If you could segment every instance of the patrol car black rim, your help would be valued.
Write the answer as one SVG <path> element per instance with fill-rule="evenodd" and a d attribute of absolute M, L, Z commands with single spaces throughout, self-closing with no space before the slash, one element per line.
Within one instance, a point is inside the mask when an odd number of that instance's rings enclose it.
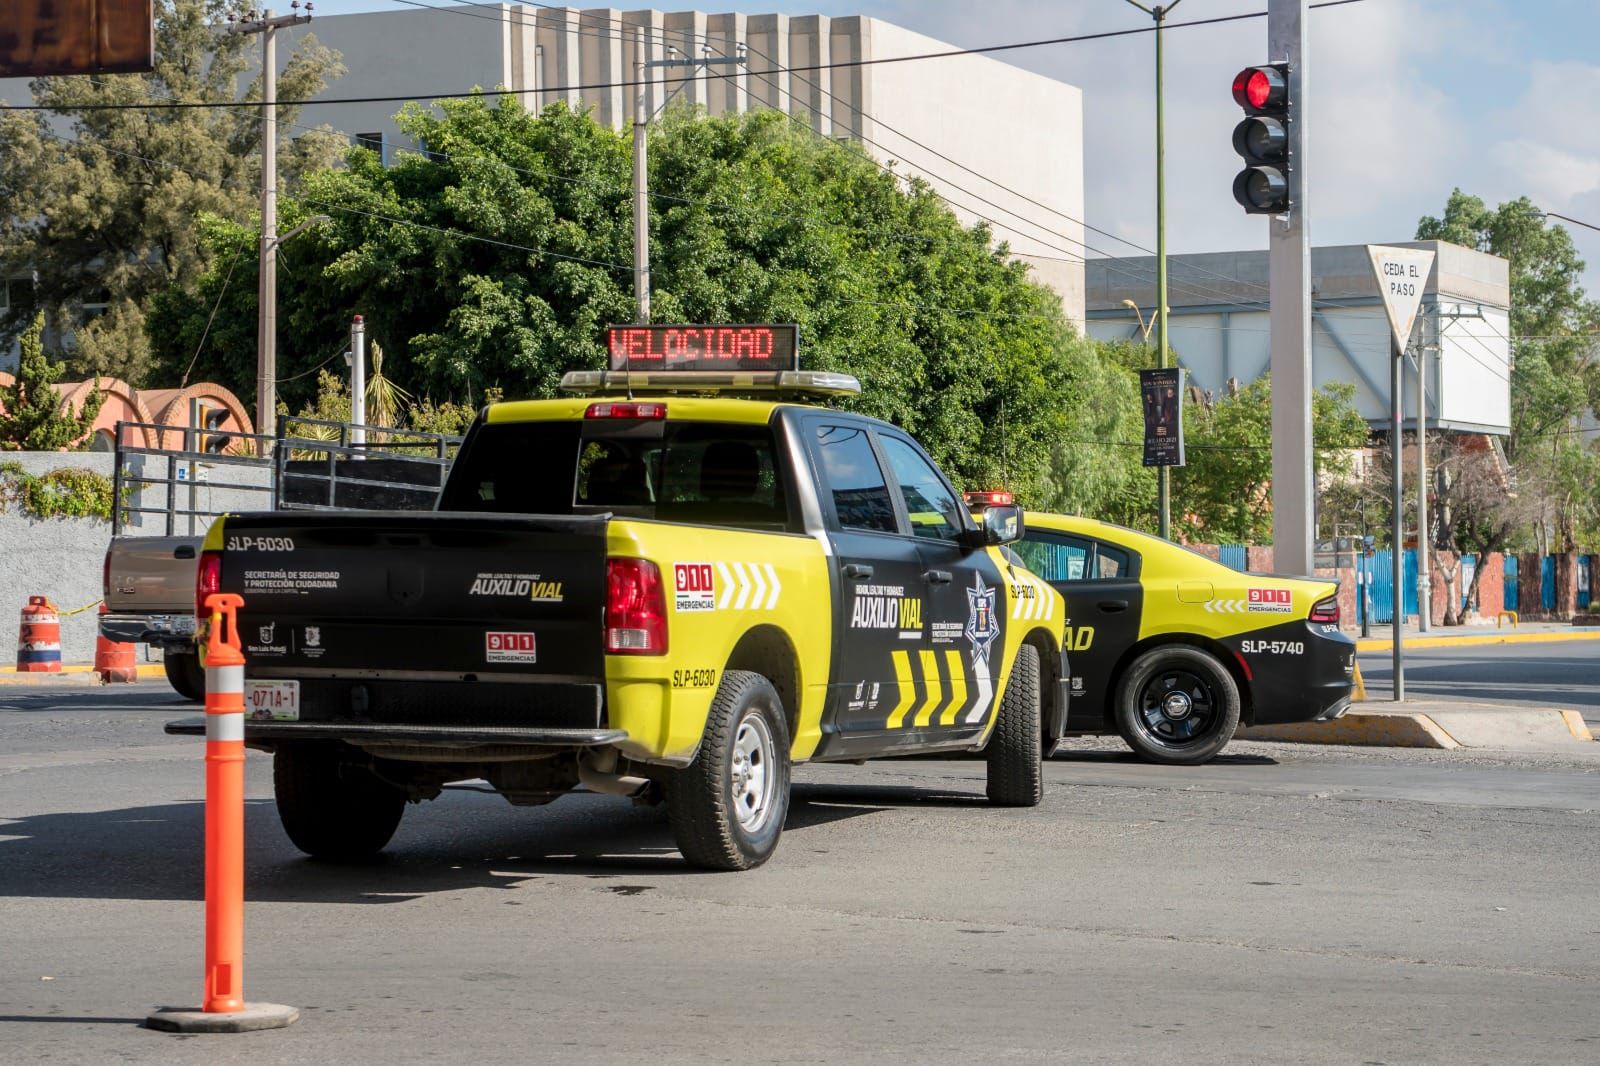
<path fill-rule="evenodd" d="M 1157 672 L 1142 688 L 1139 697 L 1139 718 L 1144 731 L 1153 739 L 1166 744 L 1184 744 L 1203 738 L 1210 730 L 1217 717 L 1218 700 L 1209 682 L 1196 673 L 1183 669 L 1171 669 Z"/>

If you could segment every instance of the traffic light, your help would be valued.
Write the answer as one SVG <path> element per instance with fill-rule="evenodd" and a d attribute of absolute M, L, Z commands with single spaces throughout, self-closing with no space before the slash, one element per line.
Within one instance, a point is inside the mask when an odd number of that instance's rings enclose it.
<path fill-rule="evenodd" d="M 203 451 L 212 454 L 222 453 L 234 440 L 233 435 L 220 432 L 230 413 L 224 408 L 202 407 L 204 428 L 209 432 L 204 437 Z"/>
<path fill-rule="evenodd" d="M 1291 107 L 1288 63 L 1247 67 L 1235 77 L 1232 88 L 1233 98 L 1244 109 L 1246 117 L 1233 129 L 1233 146 L 1247 166 L 1234 179 L 1233 191 L 1235 199 L 1250 214 L 1281 214 L 1289 210 L 1289 177 L 1291 165 L 1288 128 Z"/>

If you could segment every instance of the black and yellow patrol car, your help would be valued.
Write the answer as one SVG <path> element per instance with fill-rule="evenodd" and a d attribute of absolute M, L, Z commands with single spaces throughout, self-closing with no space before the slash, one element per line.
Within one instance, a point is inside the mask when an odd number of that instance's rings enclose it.
<path fill-rule="evenodd" d="M 1227 745 L 1238 726 L 1325 720 L 1341 716 L 1351 704 L 1355 643 L 1340 632 L 1336 581 L 1240 572 L 1162 538 L 1086 518 L 1028 512 L 1025 536 L 1010 549 L 1067 602 L 1071 701 L 1069 734 L 1118 734 L 1143 758 L 1160 763 L 1197 764 L 1211 759 Z M 969 493 L 969 501 L 985 502 L 993 498 Z"/>
<path fill-rule="evenodd" d="M 574 788 L 663 799 L 681 852 L 695 865 L 734 870 L 761 864 L 775 849 L 788 806 L 791 763 L 936 753 L 984 752 L 992 802 L 1033 806 L 1042 794 L 1041 757 L 1061 736 L 1067 712 L 1061 600 L 1002 551 L 1024 528 L 1020 510 L 996 504 L 975 517 L 916 440 L 890 424 L 820 405 L 818 399 L 860 391 L 853 378 L 797 369 L 792 326 L 619 326 L 610 331 L 612 369 L 569 374 L 566 397 L 495 404 L 478 415 L 451 470 L 437 512 L 280 512 L 228 516 L 211 526 L 200 561 L 200 589 L 241 594 L 250 746 L 274 752 L 278 811 L 292 842 L 313 855 L 354 858 L 386 846 L 408 801 L 433 799 L 448 782 L 482 778 L 514 804 L 545 804 Z"/>

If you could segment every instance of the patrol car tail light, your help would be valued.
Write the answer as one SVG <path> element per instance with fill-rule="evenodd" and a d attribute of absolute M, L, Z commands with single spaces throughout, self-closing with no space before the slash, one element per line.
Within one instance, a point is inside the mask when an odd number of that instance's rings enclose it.
<path fill-rule="evenodd" d="M 1338 624 L 1340 620 L 1340 609 L 1336 596 L 1330 596 L 1316 603 L 1312 608 L 1308 616 L 1309 622 Z"/>
<path fill-rule="evenodd" d="M 197 617 L 202 617 L 206 614 L 205 603 L 208 596 L 220 592 L 221 576 L 221 553 L 213 551 L 201 552 L 196 578 L 195 608 Z"/>
<path fill-rule="evenodd" d="M 658 565 L 648 560 L 631 558 L 614 558 L 607 561 L 607 597 L 605 614 L 606 650 L 610 654 L 663 655 L 668 651 L 668 638 L 665 591 Z"/>
<path fill-rule="evenodd" d="M 585 412 L 585 417 L 589 419 L 650 419 L 655 420 L 666 419 L 667 407 L 665 403 L 645 402 L 598 402 L 590 405 Z"/>
<path fill-rule="evenodd" d="M 963 494 L 964 500 L 968 507 L 973 509 L 986 506 L 1011 506 L 1014 502 L 1014 496 L 1010 491 L 970 491 Z"/>

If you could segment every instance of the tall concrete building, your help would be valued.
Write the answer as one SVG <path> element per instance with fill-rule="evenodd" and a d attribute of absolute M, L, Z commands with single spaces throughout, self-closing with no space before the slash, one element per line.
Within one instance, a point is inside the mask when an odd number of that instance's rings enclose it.
<path fill-rule="evenodd" d="M 591 111 L 596 120 L 619 130 L 633 121 L 634 90 L 616 83 L 634 81 L 635 63 L 676 57 L 746 57 L 744 66 L 698 66 L 691 76 L 650 67 L 644 105 L 655 115 L 668 102 L 687 101 L 720 116 L 760 108 L 780 109 L 822 135 L 856 142 L 899 177 L 921 176 L 970 224 L 987 220 L 995 235 L 1061 296 L 1067 315 L 1081 328 L 1084 323 L 1082 90 L 981 55 L 831 67 L 953 50 L 953 46 L 875 18 L 545 7 L 508 3 L 437 7 L 420 2 L 414 7 L 316 18 L 309 25 L 279 32 L 278 63 L 286 64 L 298 39 L 308 32 L 341 53 L 348 72 L 320 94 L 326 98 L 415 97 L 504 88 L 534 110 L 559 100 Z M 419 147 L 401 134 L 394 120 L 401 102 L 332 103 L 303 109 L 300 127 L 325 124 L 392 159 L 394 151 Z M 16 102 L 30 98 L 26 79 L 0 80 L 0 98 Z M 0 352 L 0 370 L 15 365 L 15 348 Z"/>

